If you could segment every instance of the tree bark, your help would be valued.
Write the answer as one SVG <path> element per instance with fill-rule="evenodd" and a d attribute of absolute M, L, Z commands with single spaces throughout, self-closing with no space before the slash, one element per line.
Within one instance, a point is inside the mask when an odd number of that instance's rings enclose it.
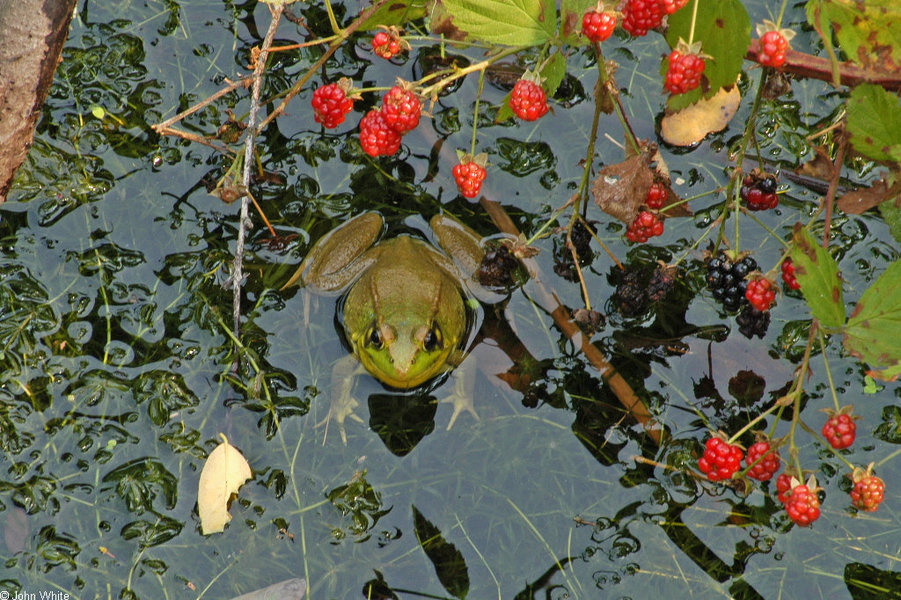
<path fill-rule="evenodd" d="M 24 160 L 33 140 L 34 129 L 41 116 L 43 105 L 53 80 L 77 0 L 0 0 L 0 203 L 5 200 L 16 171 Z"/>

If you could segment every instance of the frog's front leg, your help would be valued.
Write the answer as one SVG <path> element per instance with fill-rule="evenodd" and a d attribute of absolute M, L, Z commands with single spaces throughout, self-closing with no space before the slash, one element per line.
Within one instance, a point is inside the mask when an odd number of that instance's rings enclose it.
<path fill-rule="evenodd" d="M 318 426 L 326 425 L 323 446 L 327 438 L 329 424 L 334 420 L 338 427 L 343 443 L 347 444 L 344 422 L 349 417 L 361 423 L 364 421 L 353 411 L 359 406 L 359 402 L 353 397 L 353 386 L 357 375 L 364 374 L 365 370 L 354 355 L 349 354 L 337 361 L 333 367 L 332 376 L 332 395 L 328 415 L 316 425 Z"/>
<path fill-rule="evenodd" d="M 449 396 L 440 401 L 443 403 L 449 403 L 453 405 L 453 412 L 447 427 L 447 431 L 451 429 L 459 415 L 465 411 L 469 413 L 478 421 L 479 417 L 474 408 L 474 393 L 476 369 L 476 361 L 472 360 L 465 360 L 452 372 L 453 384 L 453 390 Z"/>

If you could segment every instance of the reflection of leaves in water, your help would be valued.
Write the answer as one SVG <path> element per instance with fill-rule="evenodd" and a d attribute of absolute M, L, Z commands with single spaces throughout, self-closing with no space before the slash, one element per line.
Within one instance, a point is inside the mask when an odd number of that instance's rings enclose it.
<path fill-rule="evenodd" d="M 901 597 L 899 593 L 901 589 L 901 573 L 895 571 L 885 570 L 869 565 L 856 562 L 852 562 L 845 565 L 844 580 L 853 600 L 883 600 L 887 598 L 897 598 Z"/>
<path fill-rule="evenodd" d="M 382 517 L 390 512 L 391 507 L 383 508 L 381 493 L 376 491 L 368 482 L 365 477 L 365 472 L 356 474 L 350 483 L 338 487 L 328 492 L 327 497 L 343 516 L 348 517 L 350 522 L 344 527 L 335 527 L 332 531 L 336 543 L 349 535 L 354 536 L 356 542 L 362 542 L 368 540 L 371 536 L 371 531 Z"/>
<path fill-rule="evenodd" d="M 140 458 L 124 464 L 107 473 L 102 479 L 103 484 L 101 491 L 107 492 L 112 491 L 126 502 L 129 511 L 137 514 L 153 510 L 153 503 L 158 494 L 162 494 L 167 510 L 174 508 L 177 497 L 177 491 L 178 481 L 159 461 L 147 458 Z"/>
<path fill-rule="evenodd" d="M 873 432 L 875 437 L 886 442 L 896 444 L 901 444 L 901 407 L 897 406 L 885 406 L 882 412 L 882 421 Z"/>
<path fill-rule="evenodd" d="M 463 556 L 454 545 L 446 541 L 440 530 L 421 514 L 416 507 L 412 506 L 415 532 L 422 548 L 435 568 L 437 577 L 446 590 L 453 596 L 459 598 L 465 598 L 468 593 L 470 584 L 468 573 L 468 569 Z"/>

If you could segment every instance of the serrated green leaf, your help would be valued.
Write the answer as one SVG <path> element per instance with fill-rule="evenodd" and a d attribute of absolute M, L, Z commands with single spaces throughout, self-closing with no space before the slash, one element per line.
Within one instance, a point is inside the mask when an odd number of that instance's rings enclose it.
<path fill-rule="evenodd" d="M 806 7 L 808 22 L 815 27 L 818 19 L 824 34 L 828 36 L 830 27 L 834 31 L 840 47 L 850 60 L 865 68 L 896 72 L 901 71 L 901 4 L 896 0 L 869 0 L 862 2 L 855 0 L 810 0 Z M 826 43 L 831 43 L 831 39 L 827 39 Z"/>
<path fill-rule="evenodd" d="M 845 309 L 843 301 L 842 284 L 837 265 L 831 255 L 813 239 L 809 232 L 798 223 L 794 227 L 793 243 L 790 253 L 795 269 L 795 274 L 802 292 L 813 315 L 826 327 L 839 328 L 845 321 Z"/>
<path fill-rule="evenodd" d="M 688 93 L 671 96 L 667 103 L 670 110 L 678 110 L 698 101 L 701 97 L 711 97 L 721 88 L 735 83 L 742 67 L 745 54 L 750 44 L 751 26 L 749 14 L 740 0 L 698 0 L 698 7 L 693 42 L 702 41 L 702 51 L 712 57 L 707 59 L 704 74 L 708 82 L 707 89 L 698 88 Z M 690 5 L 669 17 L 666 38 L 671 48 L 676 46 L 680 38 L 689 41 L 692 24 L 692 11 Z M 665 62 L 661 74 L 665 73 Z"/>
<path fill-rule="evenodd" d="M 584 36 L 580 35 L 582 18 L 585 12 L 594 9 L 597 5 L 597 0 L 562 0 L 560 9 L 561 27 L 560 35 L 564 42 L 571 45 L 583 45 L 590 42 Z M 605 7 L 609 4 L 612 8 L 616 4 L 611 2 L 605 3 Z"/>
<path fill-rule="evenodd" d="M 566 74 L 566 62 L 565 58 L 561 52 L 559 50 L 551 56 L 540 73 L 543 80 L 542 86 L 548 98 L 553 97 Z"/>
<path fill-rule="evenodd" d="M 844 344 L 848 352 L 882 371 L 872 372 L 871 375 L 885 379 L 893 379 L 901 374 L 901 294 L 901 261 L 895 261 L 886 270 L 864 293 L 858 302 L 845 328 Z"/>
<path fill-rule="evenodd" d="M 891 200 L 881 202 L 878 206 L 882 218 L 889 227 L 891 235 L 901 244 L 901 206 L 897 205 L 897 198 L 895 201 Z"/>
<path fill-rule="evenodd" d="M 556 7 L 554 2 L 547 0 L 440 0 L 450 18 L 450 23 L 444 23 L 444 27 L 452 27 L 464 34 L 470 39 L 496 44 L 518 47 L 541 45 L 553 37 L 556 30 Z"/>
<path fill-rule="evenodd" d="M 384 4 L 380 7 L 360 26 L 360 30 L 366 31 L 375 29 L 379 25 L 391 26 L 389 25 L 401 26 L 411 21 L 422 18 L 426 15 L 426 10 L 427 0 L 393 0 Z"/>
<path fill-rule="evenodd" d="M 440 530 L 427 519 L 416 507 L 412 506 L 414 521 L 414 530 L 421 546 L 429 559 L 434 565 L 437 577 L 448 593 L 457 598 L 465 598 L 468 593 L 470 584 L 467 567 L 463 556 L 454 545 L 446 541 Z"/>
<path fill-rule="evenodd" d="M 851 137 L 851 143 L 858 152 L 876 160 L 887 160 L 901 162 L 901 104 L 897 95 L 891 94 L 880 86 L 872 84 L 863 84 L 856 87 L 851 93 L 847 103 L 847 127 Z"/>

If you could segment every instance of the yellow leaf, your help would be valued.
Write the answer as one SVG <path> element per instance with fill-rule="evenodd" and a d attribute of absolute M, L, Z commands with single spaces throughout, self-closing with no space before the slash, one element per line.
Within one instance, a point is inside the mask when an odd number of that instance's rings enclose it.
<path fill-rule="evenodd" d="M 224 441 L 214 449 L 207 459 L 201 472 L 198 489 L 198 506 L 201 523 L 202 533 L 206 535 L 223 531 L 225 524 L 232 518 L 227 509 L 228 501 L 232 494 L 236 494 L 243 483 L 252 477 L 251 467 L 238 449 L 232 446 L 224 435 L 220 434 Z"/>
<path fill-rule="evenodd" d="M 677 146 L 689 146 L 699 142 L 710 133 L 724 129 L 734 115 L 740 105 L 741 97 L 737 86 L 733 85 L 726 88 L 722 88 L 712 97 L 708 99 L 703 99 L 677 112 L 665 115 L 661 124 L 661 135 L 667 143 Z"/>

